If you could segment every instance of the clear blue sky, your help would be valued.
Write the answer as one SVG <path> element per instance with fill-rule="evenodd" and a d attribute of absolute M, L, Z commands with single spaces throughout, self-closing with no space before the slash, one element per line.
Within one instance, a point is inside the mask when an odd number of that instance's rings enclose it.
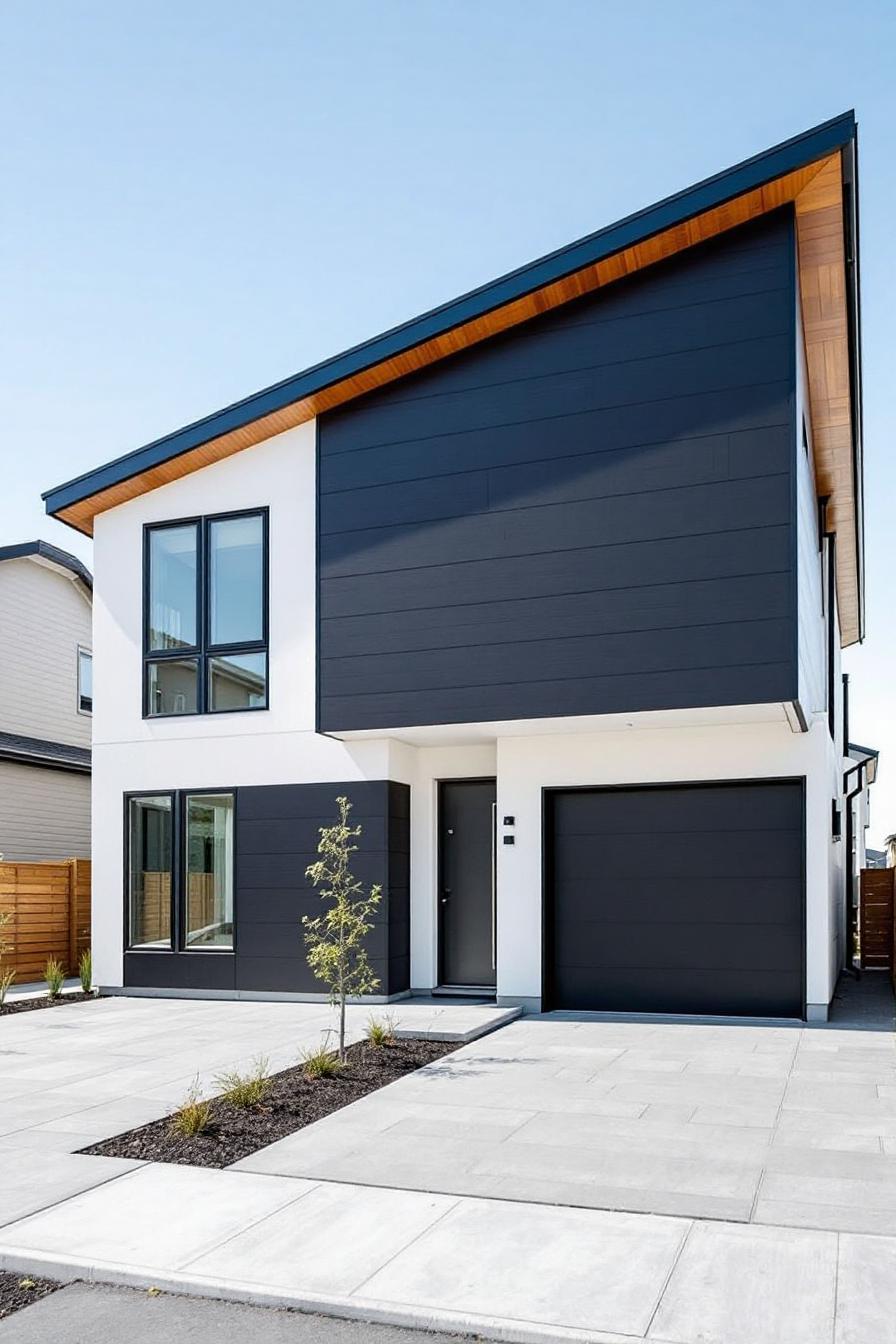
<path fill-rule="evenodd" d="M 896 481 L 892 465 L 896 284 L 892 239 L 896 212 L 896 8 L 891 1 L 612 4 L 605 0 L 242 0 L 157 0 L 152 4 L 4 0 L 0 57 L 0 257 L 1 543 L 42 536 L 90 560 L 90 543 L 43 515 L 40 492 L 853 106 L 860 120 L 869 638 L 846 657 L 853 688 L 852 737 L 883 749 L 871 837 L 896 829 L 896 625 L 892 617 Z"/>

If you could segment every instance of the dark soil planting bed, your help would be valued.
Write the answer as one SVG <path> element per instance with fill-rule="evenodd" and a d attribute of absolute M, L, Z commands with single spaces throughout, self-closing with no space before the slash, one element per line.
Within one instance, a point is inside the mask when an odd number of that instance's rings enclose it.
<path fill-rule="evenodd" d="M 47 995 L 42 997 L 8 1001 L 0 1008 L 0 1017 L 25 1012 L 49 1008 L 54 1008 L 101 997 L 94 994 L 87 994 L 79 992 L 68 992 L 55 998 L 51 998 Z"/>
<path fill-rule="evenodd" d="M 57 1290 L 62 1285 L 51 1280 L 35 1278 L 18 1273 L 0 1271 L 0 1320 Z"/>
<path fill-rule="evenodd" d="M 307 1079 L 301 1065 L 273 1075 L 270 1093 L 262 1104 L 243 1108 L 216 1098 L 212 1103 L 210 1121 L 204 1132 L 187 1138 L 173 1131 L 169 1117 L 82 1149 L 87 1154 L 219 1168 L 223 1168 L 457 1049 L 458 1044 L 404 1038 L 376 1049 L 363 1042 L 348 1047 L 345 1067 L 335 1077 Z"/>

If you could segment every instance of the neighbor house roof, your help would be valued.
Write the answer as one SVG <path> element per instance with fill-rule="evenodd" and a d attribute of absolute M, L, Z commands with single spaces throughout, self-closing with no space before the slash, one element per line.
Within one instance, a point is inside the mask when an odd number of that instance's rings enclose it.
<path fill-rule="evenodd" d="M 0 561 L 28 558 L 36 559 L 65 570 L 83 583 L 87 589 L 92 591 L 93 581 L 91 573 L 79 559 L 70 553 L 42 540 L 37 540 L 0 547 Z"/>
<path fill-rule="evenodd" d="M 419 369 L 781 206 L 793 206 L 796 219 L 810 402 L 819 493 L 830 496 L 828 521 L 837 534 L 838 594 L 844 643 L 854 642 L 863 634 L 861 479 L 861 383 L 858 329 L 856 123 L 851 111 L 351 349 L 45 493 L 47 512 L 90 535 L 95 515 L 261 441 Z"/>
<path fill-rule="evenodd" d="M 6 732 L 0 732 L 0 759 L 27 764 L 74 771 L 80 773 L 89 773 L 91 769 L 91 752 L 88 748 L 28 737 Z"/>

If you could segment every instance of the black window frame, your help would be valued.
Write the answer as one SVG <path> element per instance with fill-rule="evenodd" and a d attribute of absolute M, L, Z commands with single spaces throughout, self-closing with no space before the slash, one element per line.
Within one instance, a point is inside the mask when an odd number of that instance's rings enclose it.
<path fill-rule="evenodd" d="M 269 605 L 270 580 L 269 563 L 269 506 L 258 506 L 207 515 L 198 515 L 144 524 L 143 533 L 142 627 L 143 631 L 142 684 L 141 699 L 143 720 L 163 720 L 204 715 L 237 714 L 267 712 L 270 706 Z M 210 540 L 214 523 L 240 518 L 260 518 L 262 523 L 262 637 L 258 640 L 213 644 L 210 639 L 211 623 L 210 588 Z M 195 527 L 197 536 L 196 574 L 196 627 L 198 642 L 194 645 L 160 650 L 150 648 L 151 601 L 151 542 L 153 533 L 189 526 Z M 265 667 L 265 705 L 216 709 L 212 707 L 209 682 L 211 662 L 217 657 L 263 654 Z M 174 662 L 195 660 L 197 669 L 196 708 L 169 714 L 157 714 L 150 711 L 149 665 L 167 661 Z"/>
<path fill-rule="evenodd" d="M 176 876 L 178 869 L 178 833 L 176 792 L 170 789 L 156 789 L 131 792 L 124 794 L 123 828 L 124 844 L 123 886 L 124 890 L 123 912 L 124 950 L 137 952 L 169 955 L 177 949 L 177 928 L 176 921 L 178 902 L 175 894 Z M 165 947 L 151 946 L 132 943 L 131 898 L 131 803 L 140 799 L 166 797 L 170 799 L 171 835 L 171 876 L 170 887 L 172 901 L 169 944 Z"/>
<path fill-rule="evenodd" d="M 125 793 L 123 799 L 123 877 L 123 925 L 125 953 L 156 956 L 189 955 L 235 956 L 237 940 L 237 839 L 238 789 L 234 786 L 207 787 L 144 789 Z M 187 852 L 187 808 L 189 797 L 231 796 L 233 812 L 233 831 L 231 852 L 233 905 L 232 919 L 233 933 L 230 947 L 190 945 L 186 941 L 186 910 L 185 899 Z M 169 945 L 161 948 L 131 943 L 131 899 L 130 882 L 131 838 L 130 817 L 132 800 L 166 797 L 171 800 L 171 936 Z"/>
<path fill-rule="evenodd" d="M 83 644 L 78 644 L 76 653 L 77 667 L 77 702 L 76 707 L 78 713 L 85 716 L 92 717 L 93 709 L 92 677 L 92 666 L 93 658 L 92 649 Z M 85 696 L 82 687 L 82 660 L 85 656 L 90 660 L 91 672 L 91 692 L 89 696 Z M 89 707 L 85 707 L 84 701 L 89 701 Z"/>

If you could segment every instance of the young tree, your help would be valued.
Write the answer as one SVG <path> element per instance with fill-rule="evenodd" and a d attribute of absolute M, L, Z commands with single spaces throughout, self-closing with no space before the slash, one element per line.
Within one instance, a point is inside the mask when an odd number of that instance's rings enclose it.
<path fill-rule="evenodd" d="M 359 847 L 351 842 L 361 835 L 361 825 L 351 826 L 348 820 L 352 805 L 345 796 L 336 798 L 340 818 L 335 825 L 321 828 L 318 852 L 321 857 L 306 869 L 306 876 L 330 905 L 324 914 L 315 918 L 303 916 L 308 964 L 315 976 L 329 986 L 331 1003 L 339 1008 L 339 1059 L 344 1062 L 346 1002 L 348 998 L 371 992 L 380 983 L 371 970 L 363 941 L 372 924 L 368 920 L 382 898 L 382 886 L 374 885 L 367 896 L 362 896 L 363 885 L 351 872 L 351 856 Z"/>

